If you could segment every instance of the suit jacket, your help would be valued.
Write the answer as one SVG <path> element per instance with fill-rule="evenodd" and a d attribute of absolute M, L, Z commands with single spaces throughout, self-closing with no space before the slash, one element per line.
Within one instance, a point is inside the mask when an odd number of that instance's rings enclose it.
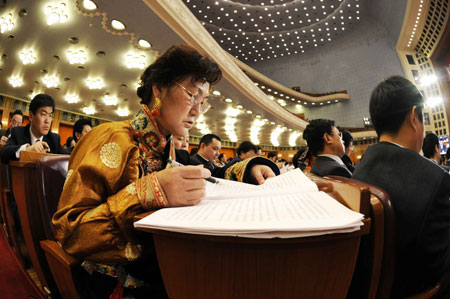
<path fill-rule="evenodd" d="M 444 279 L 442 275 L 450 273 L 449 263 L 450 251 L 450 174 L 426 158 L 411 150 L 403 148 L 391 143 L 382 142 L 368 148 L 353 174 L 353 178 L 383 188 L 390 196 L 395 214 L 396 261 L 392 294 L 391 298 L 403 298 L 430 288 L 437 282 L 441 282 L 441 290 L 445 290 L 449 285 L 449 281 Z"/>
<path fill-rule="evenodd" d="M 345 166 L 340 164 L 331 158 L 324 156 L 318 156 L 315 161 L 313 166 L 312 167 L 310 172 L 317 175 L 322 177 L 325 176 L 333 175 L 351 178 L 352 174 Z"/>
<path fill-rule="evenodd" d="M 6 164 L 12 160 L 17 160 L 16 155 L 17 150 L 25 143 L 31 144 L 30 123 L 26 127 L 17 127 L 13 128 L 11 132 L 11 136 L 3 149 L 1 153 L 1 161 Z M 50 153 L 59 154 L 70 154 L 70 152 L 63 148 L 60 143 L 60 137 L 57 133 L 50 132 L 43 137 L 43 142 L 44 141 L 49 145 L 50 149 Z"/>

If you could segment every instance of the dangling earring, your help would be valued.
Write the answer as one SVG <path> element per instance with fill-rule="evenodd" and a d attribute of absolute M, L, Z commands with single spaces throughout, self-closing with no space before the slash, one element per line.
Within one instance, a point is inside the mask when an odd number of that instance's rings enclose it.
<path fill-rule="evenodd" d="M 155 97 L 155 102 L 151 111 L 152 116 L 157 117 L 159 117 L 161 113 L 160 111 L 161 105 L 161 101 L 159 97 Z"/>

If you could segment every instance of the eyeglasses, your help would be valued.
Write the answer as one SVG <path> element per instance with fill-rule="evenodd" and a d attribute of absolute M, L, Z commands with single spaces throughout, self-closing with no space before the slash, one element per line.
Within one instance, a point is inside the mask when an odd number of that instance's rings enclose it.
<path fill-rule="evenodd" d="M 212 106 L 208 103 L 207 98 L 202 98 L 200 94 L 194 95 L 182 85 L 179 83 L 175 81 L 173 82 L 176 84 L 183 89 L 183 90 L 189 97 L 189 104 L 192 106 L 199 104 L 200 104 L 200 110 L 199 108 L 200 113 L 206 113 L 209 109 Z"/>

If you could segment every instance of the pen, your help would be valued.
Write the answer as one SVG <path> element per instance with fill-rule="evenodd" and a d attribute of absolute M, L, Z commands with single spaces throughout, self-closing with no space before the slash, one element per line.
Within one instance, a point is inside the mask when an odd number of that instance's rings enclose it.
<path fill-rule="evenodd" d="M 170 160 L 166 161 L 174 167 L 181 167 L 186 166 L 180 163 L 169 159 Z M 208 177 L 204 179 L 210 182 L 215 184 L 219 184 L 219 181 L 215 179 L 212 177 Z"/>

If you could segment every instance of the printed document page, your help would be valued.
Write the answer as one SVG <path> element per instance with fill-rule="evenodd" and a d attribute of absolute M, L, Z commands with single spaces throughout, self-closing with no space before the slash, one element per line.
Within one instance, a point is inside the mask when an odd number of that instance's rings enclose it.
<path fill-rule="evenodd" d="M 162 209 L 135 223 L 135 227 L 146 227 L 188 233 L 212 235 L 221 235 L 266 238 L 281 237 L 297 237 L 303 234 L 309 235 L 319 235 L 338 232 L 343 229 L 347 232 L 359 229 L 362 224 L 363 215 L 350 210 L 323 192 L 308 192 L 306 193 L 298 193 L 257 197 L 240 198 L 225 200 L 204 200 L 199 204 L 195 206 Z"/>

